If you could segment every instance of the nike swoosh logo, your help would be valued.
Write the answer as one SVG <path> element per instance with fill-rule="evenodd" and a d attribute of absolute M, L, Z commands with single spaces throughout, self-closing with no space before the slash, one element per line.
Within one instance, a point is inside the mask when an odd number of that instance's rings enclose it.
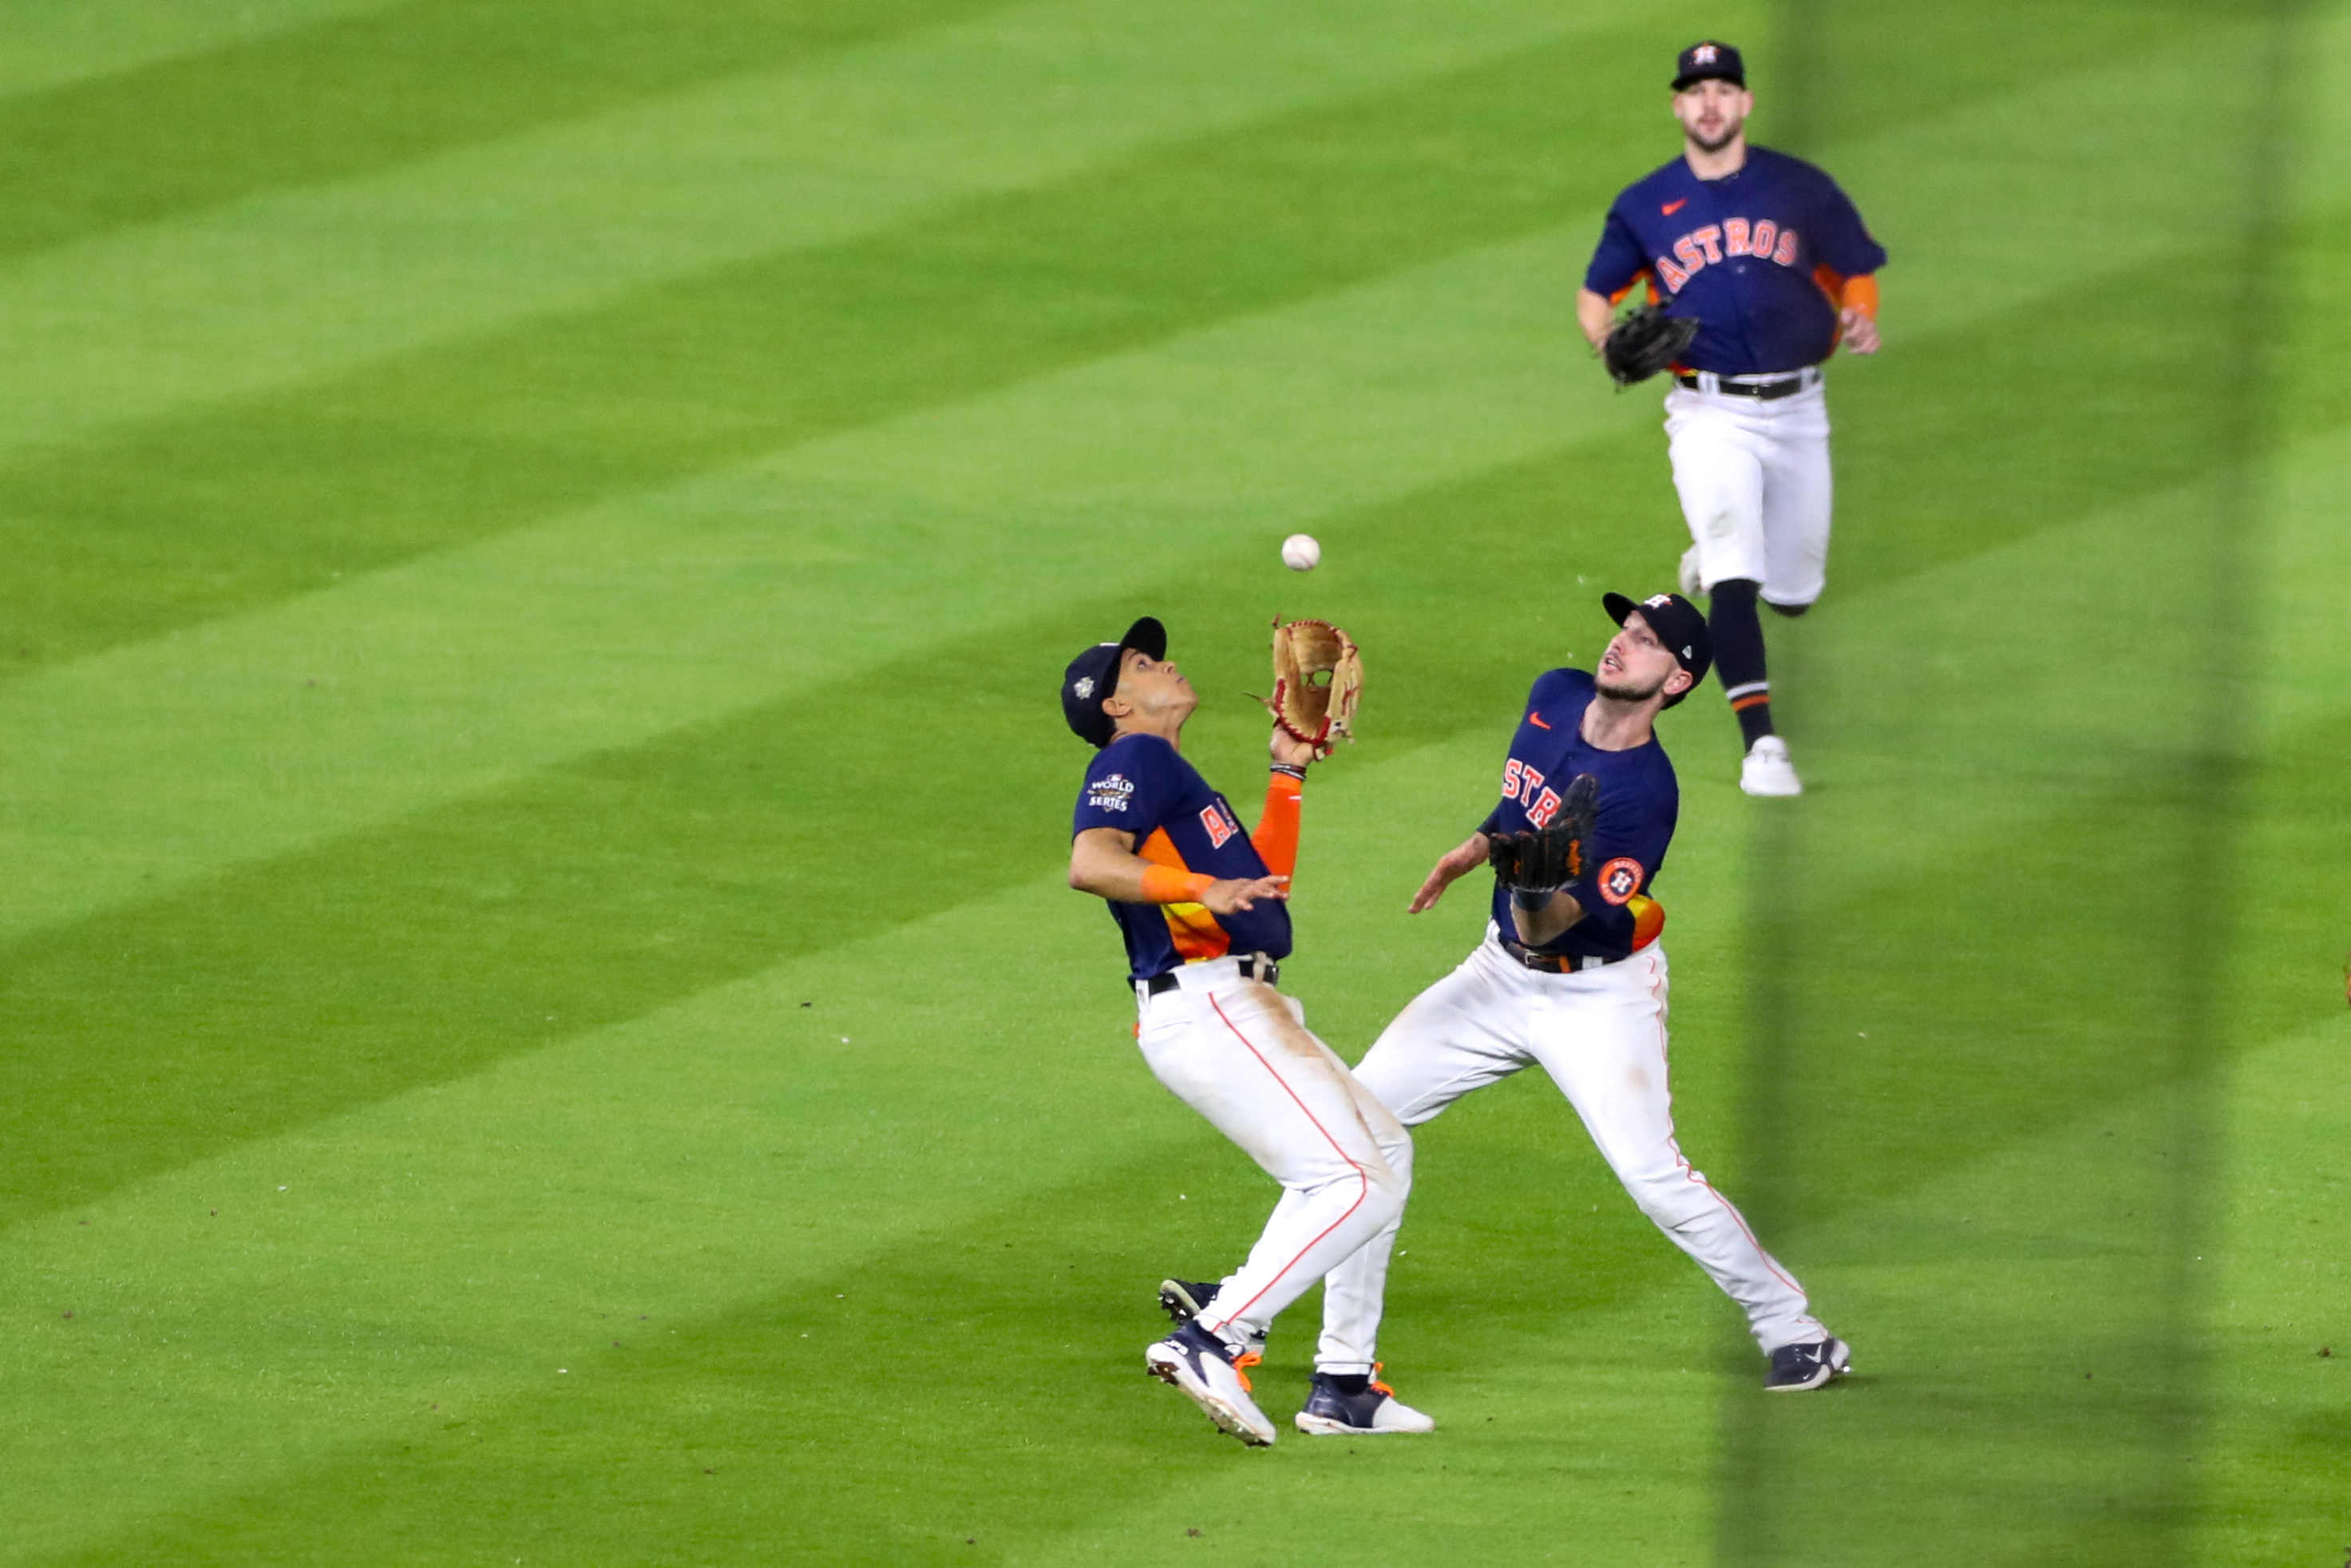
<path fill-rule="evenodd" d="M 1531 711 L 1528 716 L 1529 721 L 1539 727 L 1548 730 L 1552 727 L 1541 718 L 1538 714 Z"/>
<path fill-rule="evenodd" d="M 1677 213 L 1687 204 L 1687 198 L 1684 198 L 1661 205 L 1661 212 L 1664 215 L 1670 216 Z"/>

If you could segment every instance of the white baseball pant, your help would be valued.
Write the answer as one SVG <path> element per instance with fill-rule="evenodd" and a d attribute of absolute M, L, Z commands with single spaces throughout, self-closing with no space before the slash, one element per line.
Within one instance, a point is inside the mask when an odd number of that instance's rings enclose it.
<path fill-rule="evenodd" d="M 1198 1324 L 1233 1343 L 1260 1344 L 1273 1318 L 1313 1283 L 1377 1235 L 1394 1232 L 1408 1191 L 1411 1144 L 1405 1128 L 1302 1022 L 1302 1008 L 1271 986 L 1240 977 L 1230 958 L 1190 964 L 1176 971 L 1178 988 L 1142 998 L 1138 1040 L 1147 1065 L 1163 1084 L 1238 1145 L 1286 1189 L 1244 1264 L 1224 1281 Z"/>
<path fill-rule="evenodd" d="M 1674 483 L 1698 555 L 1698 573 L 1704 590 L 1734 578 L 1757 581 L 1765 602 L 1790 607 L 1810 605 L 1823 593 L 1831 528 L 1833 486 L 1824 390 L 1818 383 L 1802 392 L 1770 402 L 1677 387 L 1664 399 Z"/>
<path fill-rule="evenodd" d="M 1675 1136 L 1667 1074 L 1667 964 L 1660 945 L 1616 963 L 1564 975 L 1531 971 L 1506 954 L 1491 924 L 1486 939 L 1456 970 L 1424 991 L 1385 1030 L 1356 1070 L 1357 1077 L 1408 1127 L 1428 1122 L 1462 1095 L 1534 1065 L 1542 1066 L 1568 1098 L 1611 1167 L 1641 1209 L 1741 1307 L 1762 1351 L 1828 1338 L 1796 1280 L 1763 1249 L 1737 1209 L 1684 1157 Z M 1335 1269 L 1325 1281 L 1325 1319 L 1316 1365 L 1326 1373 L 1366 1372 L 1373 1364 L 1395 1227 L 1391 1224 Z"/>

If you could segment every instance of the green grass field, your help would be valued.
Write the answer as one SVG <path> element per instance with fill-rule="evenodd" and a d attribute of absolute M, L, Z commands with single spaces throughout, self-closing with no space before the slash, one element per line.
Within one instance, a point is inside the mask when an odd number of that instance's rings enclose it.
<path fill-rule="evenodd" d="M 13 0 L 0 30 L 0 1559 L 11 1563 L 1318 1563 L 2337 1565 L 2351 1558 L 2351 1033 L 2343 972 L 2351 938 L 2351 10 L 2168 0 L 1624 7 L 1528 0 Z M 1818 158 L 1888 245 L 1885 355 L 1833 368 L 1840 528 L 1827 600 L 1772 633 L 1780 710 L 1813 791 L 1792 803 L 1736 791 L 1736 729 L 1712 689 L 1666 721 L 1685 806 L 1666 879 L 1682 1142 L 1802 1274 L 1861 1372 L 1823 1396 L 1765 1404 L 1735 1312 L 1626 1201 L 1554 1089 L 1531 1074 L 1426 1127 L 1383 1353 L 1434 1438 L 1241 1450 L 1140 1370 L 1159 1278 L 1229 1267 L 1275 1189 L 1142 1067 L 1110 923 L 1063 882 L 1069 807 L 1084 761 L 1047 695 L 1071 652 L 1154 612 L 1207 699 L 1187 749 L 1242 801 L 1259 776 L 1264 626 L 1276 612 L 1341 619 L 1368 651 L 1364 737 L 1311 784 L 1289 988 L 1346 1057 L 1476 938 L 1477 900 L 1403 915 L 1426 864 L 1478 817 L 1526 682 L 1602 646 L 1601 589 L 1664 587 L 1683 543 L 1651 390 L 1615 396 L 1574 338 L 1570 296 L 1610 196 L 1675 150 L 1661 85 L 1675 48 L 1712 33 L 1749 48 L 1762 139 Z M 1280 1324 L 1257 1385 L 1279 1420 L 1304 1396 L 1317 1296 Z M 1327 554 L 1301 579 L 1275 552 L 1303 528 Z"/>

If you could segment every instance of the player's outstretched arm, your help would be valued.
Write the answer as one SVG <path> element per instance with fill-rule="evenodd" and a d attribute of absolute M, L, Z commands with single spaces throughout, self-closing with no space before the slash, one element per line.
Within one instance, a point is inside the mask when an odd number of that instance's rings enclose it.
<path fill-rule="evenodd" d="M 1438 860 L 1408 905 L 1408 913 L 1418 914 L 1435 906 L 1451 883 L 1468 873 L 1488 863 L 1490 841 L 1483 831 L 1478 831 Z"/>
<path fill-rule="evenodd" d="M 1133 853 L 1133 836 L 1114 829 L 1091 828 L 1078 833 L 1072 842 L 1070 878 L 1071 887 L 1114 902 L 1165 904 L 1196 903 L 1220 915 L 1251 909 L 1258 899 L 1287 900 L 1289 877 L 1272 875 L 1253 879 L 1216 879 L 1150 862 Z"/>
<path fill-rule="evenodd" d="M 1298 852 L 1301 807 L 1305 769 L 1315 758 L 1315 746 L 1290 737 L 1278 723 L 1273 727 L 1269 749 L 1273 763 L 1265 805 L 1250 839 L 1270 874 L 1286 877 L 1294 875 Z"/>

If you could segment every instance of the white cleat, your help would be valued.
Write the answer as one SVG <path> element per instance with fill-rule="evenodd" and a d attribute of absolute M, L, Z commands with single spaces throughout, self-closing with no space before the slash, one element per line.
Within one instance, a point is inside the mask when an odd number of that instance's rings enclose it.
<path fill-rule="evenodd" d="M 1188 1322 L 1168 1337 L 1146 1349 L 1146 1371 L 1191 1397 L 1220 1429 L 1249 1446 L 1270 1446 L 1276 1441 L 1277 1428 L 1255 1404 L 1244 1368 L 1260 1359 L 1253 1352 L 1235 1356 L 1211 1334 Z"/>
<path fill-rule="evenodd" d="M 1294 1418 L 1297 1428 L 1311 1435 L 1366 1436 L 1396 1433 L 1428 1433 L 1437 1429 L 1434 1418 L 1402 1404 L 1385 1384 L 1374 1380 L 1362 1394 L 1345 1395 L 1332 1385 L 1326 1374 L 1317 1373 L 1308 1404 Z"/>
<path fill-rule="evenodd" d="M 1802 794 L 1802 784 L 1792 766 L 1786 745 L 1778 736 L 1771 735 L 1760 737 L 1747 752 L 1741 768 L 1740 789 L 1750 796 L 1792 797 Z"/>
<path fill-rule="evenodd" d="M 1680 558 L 1678 572 L 1678 585 L 1684 597 L 1694 600 L 1702 595 L 1704 591 L 1700 572 L 1698 546 L 1694 543 Z"/>

